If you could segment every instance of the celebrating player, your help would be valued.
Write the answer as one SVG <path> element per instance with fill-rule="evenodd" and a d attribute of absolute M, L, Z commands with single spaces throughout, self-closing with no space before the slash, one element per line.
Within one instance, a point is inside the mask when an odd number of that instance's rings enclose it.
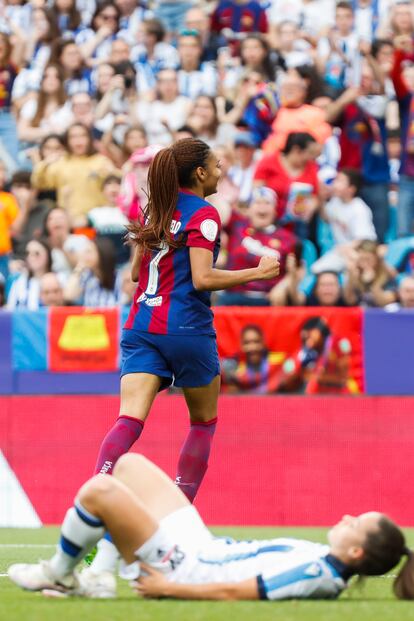
<path fill-rule="evenodd" d="M 242 600 L 302 598 L 329 599 L 338 597 L 352 575 L 382 575 L 396 566 L 404 554 L 409 557 L 394 582 L 394 591 L 399 598 L 414 599 L 413 565 L 414 556 L 406 546 L 403 533 L 391 520 L 381 513 L 371 512 L 355 517 L 347 515 L 329 531 L 327 545 L 287 538 L 270 540 L 242 541 L 214 537 L 205 526 L 196 510 L 184 495 L 158 467 L 140 455 L 130 454 L 122 457 L 115 467 L 113 477 L 98 475 L 89 480 L 80 490 L 72 508 L 67 512 L 62 525 L 60 542 L 53 557 L 37 564 L 14 564 L 9 569 L 9 578 L 22 588 L 33 591 L 44 590 L 47 595 L 78 595 L 86 597 L 114 597 L 116 593 L 115 574 L 94 575 L 89 568 L 77 575 L 74 568 L 107 529 L 126 563 L 141 570 L 136 586 L 138 592 L 145 597 L 170 597 L 183 599 Z"/>
<path fill-rule="evenodd" d="M 122 355 L 120 416 L 103 441 L 96 466 L 96 472 L 110 473 L 118 458 L 129 449 L 140 436 L 144 423 L 157 392 L 171 384 L 182 388 L 189 409 L 191 426 L 179 459 L 176 482 L 188 498 L 193 501 L 207 468 L 210 447 L 216 424 L 220 374 L 216 340 L 210 303 L 210 291 L 226 289 L 255 280 L 273 279 L 279 272 L 279 261 L 274 257 L 263 257 L 256 268 L 234 271 L 218 270 L 213 267 L 219 250 L 220 219 L 216 209 L 205 201 L 205 197 L 215 193 L 220 175 L 219 162 L 206 143 L 188 137 L 158 152 L 151 165 L 148 176 L 148 205 L 144 213 L 145 222 L 131 225 L 130 233 L 136 248 L 131 275 L 138 285 L 128 320 L 125 325 L 121 343 Z"/>

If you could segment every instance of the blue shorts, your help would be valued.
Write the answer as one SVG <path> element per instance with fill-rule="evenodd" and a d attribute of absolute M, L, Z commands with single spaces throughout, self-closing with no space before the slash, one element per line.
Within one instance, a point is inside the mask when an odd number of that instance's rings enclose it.
<path fill-rule="evenodd" d="M 220 372 L 220 368 L 217 348 L 216 337 L 212 335 L 182 335 L 184 336 L 155 334 L 128 329 L 124 329 L 122 333 L 121 346 L 122 359 L 121 364 L 121 376 L 132 373 L 146 373 L 155 375 L 163 379 L 161 390 L 171 385 L 184 388 L 207 386 Z"/>

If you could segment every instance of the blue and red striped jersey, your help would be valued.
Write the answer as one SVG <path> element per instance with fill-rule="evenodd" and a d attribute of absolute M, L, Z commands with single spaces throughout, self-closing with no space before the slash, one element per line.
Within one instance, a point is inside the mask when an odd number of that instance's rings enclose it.
<path fill-rule="evenodd" d="M 180 190 L 171 225 L 171 232 L 175 239 L 183 238 L 184 245 L 178 248 L 172 248 L 165 244 L 158 249 L 144 255 L 141 264 L 138 285 L 127 321 L 124 328 L 159 334 L 179 335 L 188 334 L 215 334 L 213 323 L 213 314 L 210 307 L 210 292 L 198 291 L 193 287 L 189 248 L 194 247 L 204 248 L 212 252 L 212 264 L 214 265 L 218 255 L 220 244 L 220 232 L 221 222 L 217 209 L 201 198 L 187 190 Z"/>

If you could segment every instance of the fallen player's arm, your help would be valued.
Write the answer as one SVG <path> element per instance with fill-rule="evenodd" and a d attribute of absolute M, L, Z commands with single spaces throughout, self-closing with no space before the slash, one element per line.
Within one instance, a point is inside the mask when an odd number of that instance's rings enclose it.
<path fill-rule="evenodd" d="M 145 571 L 149 575 L 141 576 L 138 580 L 136 588 L 138 593 L 144 597 L 151 598 L 157 598 L 161 597 L 170 598 L 196 600 L 219 600 L 223 601 L 238 600 L 258 600 L 259 598 L 257 579 L 253 578 L 239 582 L 229 583 L 187 584 L 181 584 L 170 582 L 166 579 L 164 575 L 150 567 L 145 567 Z"/>

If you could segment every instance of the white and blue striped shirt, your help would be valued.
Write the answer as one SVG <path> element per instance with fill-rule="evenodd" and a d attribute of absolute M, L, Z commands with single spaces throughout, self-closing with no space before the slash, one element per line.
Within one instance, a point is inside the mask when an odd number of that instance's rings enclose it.
<path fill-rule="evenodd" d="M 236 541 L 229 539 L 213 539 L 197 556 L 197 560 L 186 576 L 177 575 L 173 580 L 182 583 L 187 581 L 193 584 L 210 583 L 237 582 L 256 577 L 260 599 L 276 600 L 289 599 L 334 599 L 345 589 L 347 580 L 351 575 L 347 567 L 329 553 L 329 546 L 301 540 L 286 538 L 268 540 Z"/>

